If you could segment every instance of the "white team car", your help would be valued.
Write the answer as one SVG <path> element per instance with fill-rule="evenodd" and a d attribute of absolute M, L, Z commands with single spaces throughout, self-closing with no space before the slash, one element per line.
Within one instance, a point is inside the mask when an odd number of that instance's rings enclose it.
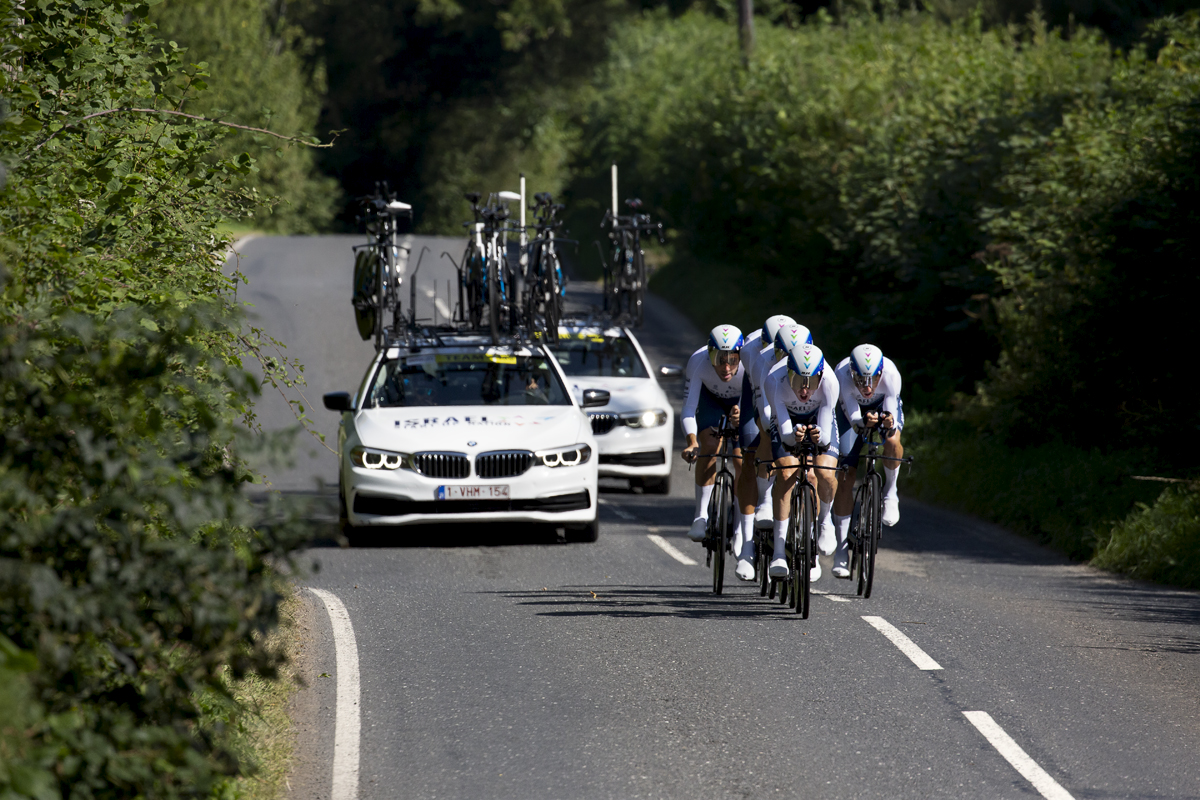
<path fill-rule="evenodd" d="M 603 325 L 584 320 L 577 322 L 566 322 L 560 326 L 558 343 L 550 345 L 576 396 L 581 398 L 587 389 L 609 392 L 609 403 L 588 412 L 599 447 L 599 475 L 628 478 L 632 486 L 641 486 L 646 493 L 669 493 L 675 416 L 671 403 L 659 384 L 638 341 L 627 328 Z M 663 367 L 664 375 L 682 374 L 679 367 Z"/>
<path fill-rule="evenodd" d="M 545 523 L 565 529 L 571 539 L 593 541 L 597 535 L 597 443 L 583 406 L 608 403 L 605 392 L 590 392 L 577 402 L 556 362 L 540 345 L 495 347 L 479 335 L 447 334 L 420 344 L 383 348 L 375 357 L 356 396 L 343 391 L 324 395 L 325 407 L 343 413 L 338 435 L 340 456 L 339 495 L 344 527 L 349 534 L 359 527 L 451 522 L 514 521 Z"/>

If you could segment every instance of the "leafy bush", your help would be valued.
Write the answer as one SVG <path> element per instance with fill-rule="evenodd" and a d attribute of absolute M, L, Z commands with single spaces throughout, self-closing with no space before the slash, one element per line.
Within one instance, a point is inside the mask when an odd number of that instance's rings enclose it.
<path fill-rule="evenodd" d="M 1141 452 L 1102 452 L 1099 448 L 1085 450 L 1055 440 L 1023 448 L 1008 447 L 999 437 L 981 435 L 972 425 L 949 414 L 906 413 L 905 454 L 915 457 L 913 468 L 902 471 L 904 490 L 923 500 L 983 517 L 1043 542 L 1076 559 L 1089 559 L 1108 539 L 1112 526 L 1126 515 L 1135 503 L 1152 501 L 1159 489 L 1129 477 L 1146 469 Z"/>
<path fill-rule="evenodd" d="M 1172 584 L 1191 589 L 1200 588 L 1200 494 L 1192 487 L 1168 487 L 1152 506 L 1139 502 L 1137 509 L 1113 527 L 1110 538 L 1097 554 L 1093 562 L 1097 566 L 1125 573 L 1137 578 Z"/>

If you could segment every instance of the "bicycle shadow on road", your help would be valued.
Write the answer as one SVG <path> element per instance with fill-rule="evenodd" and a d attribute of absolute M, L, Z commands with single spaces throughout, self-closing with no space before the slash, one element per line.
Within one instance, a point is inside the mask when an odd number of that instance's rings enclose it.
<path fill-rule="evenodd" d="M 515 605 L 531 607 L 539 617 L 578 617 L 599 616 L 642 619 L 668 617 L 690 619 L 770 619 L 779 618 L 804 622 L 794 611 L 786 606 L 759 596 L 757 592 L 713 595 L 711 589 L 694 586 L 604 586 L 593 588 L 569 586 L 530 591 L 491 591 L 478 593 L 501 596 L 514 601 Z"/>

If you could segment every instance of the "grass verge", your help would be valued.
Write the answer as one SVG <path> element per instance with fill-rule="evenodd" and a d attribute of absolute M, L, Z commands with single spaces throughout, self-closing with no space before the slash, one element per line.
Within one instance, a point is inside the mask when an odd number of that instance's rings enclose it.
<path fill-rule="evenodd" d="M 227 780 L 214 796 L 223 800 L 276 800 L 285 796 L 293 746 L 291 722 L 287 712 L 290 697 L 300 686 L 290 666 L 285 666 L 274 680 L 252 673 L 237 681 L 229 681 L 228 688 L 233 704 L 226 698 L 208 698 L 205 724 L 219 728 L 227 746 L 245 767 L 243 776 Z M 294 641 L 300 598 L 288 585 L 285 589 L 285 600 L 281 603 L 279 628 L 270 635 L 269 642 L 274 649 L 288 647 Z"/>

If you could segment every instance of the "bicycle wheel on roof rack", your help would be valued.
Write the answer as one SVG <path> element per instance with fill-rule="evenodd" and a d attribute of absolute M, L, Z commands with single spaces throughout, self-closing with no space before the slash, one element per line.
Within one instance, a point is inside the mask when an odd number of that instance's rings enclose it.
<path fill-rule="evenodd" d="M 643 252 L 639 250 L 634 255 L 634 271 L 635 277 L 631 312 L 634 327 L 641 327 L 644 320 L 644 302 L 647 278 Z"/>

